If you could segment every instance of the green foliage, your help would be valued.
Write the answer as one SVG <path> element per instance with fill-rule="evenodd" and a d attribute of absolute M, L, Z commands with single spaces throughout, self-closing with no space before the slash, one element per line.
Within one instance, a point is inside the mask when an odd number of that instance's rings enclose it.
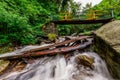
<path fill-rule="evenodd" d="M 50 21 L 51 19 L 51 15 L 52 15 L 54 20 L 59 20 L 60 18 L 59 14 L 58 13 L 60 6 L 62 10 L 59 10 L 64 12 L 67 11 L 68 11 L 68 7 L 70 7 L 72 11 L 72 16 L 75 17 L 80 10 L 80 7 L 81 5 L 82 4 L 73 2 L 73 0 L 40 0 L 0 0 L 0 45 L 5 45 L 10 43 L 11 44 L 16 45 L 20 45 L 33 44 L 37 42 L 37 36 L 41 36 L 46 34 L 42 31 L 42 25 Z M 96 29 L 97 28 L 92 28 L 92 29 L 88 27 L 85 28 L 84 26 L 80 25 L 72 26 L 74 25 L 60 25 L 58 28 L 59 34 L 62 35 L 69 35 L 73 33 L 77 33 L 84 32 L 88 30 Z M 52 39 L 57 36 L 53 35 L 49 35 L 51 39 Z M 72 5 L 68 5 L 68 2 L 69 1 L 69 3 Z M 118 16 L 117 18 L 119 18 Z"/>
<path fill-rule="evenodd" d="M 25 17 L 20 17 L 19 15 L 10 13 L 10 12 L 8 13 L 7 11 L 3 10 L 4 11 L 0 12 L 0 45 L 5 44 L 7 44 L 11 42 L 11 43 L 15 43 L 18 44 L 16 43 L 24 44 L 33 43 L 35 42 L 31 39 L 34 39 L 33 35 L 31 33 L 30 25 L 28 23 L 28 19 Z"/>
<path fill-rule="evenodd" d="M 70 27 L 72 26 L 69 25 L 60 25 L 58 28 L 59 35 L 70 35 L 70 31 L 71 31 Z"/>
<path fill-rule="evenodd" d="M 56 1 L 46 0 L 0 0 L 0 45 L 5 45 L 11 43 L 14 45 L 18 45 L 22 44 L 23 45 L 28 44 L 32 44 L 36 43 L 37 39 L 36 37 L 42 35 L 44 35 L 44 33 L 41 26 L 45 23 L 49 21 L 50 21 L 50 15 L 52 14 L 56 14 L 58 6 L 57 7 Z"/>
<path fill-rule="evenodd" d="M 92 31 L 97 29 L 103 24 L 83 24 L 79 25 L 80 24 L 76 25 L 60 25 L 58 28 L 59 33 L 58 31 L 59 35 L 70 35 L 74 33 L 78 33 L 77 34 L 81 33 L 85 33 L 85 34 L 89 32 L 90 31 Z"/>
<path fill-rule="evenodd" d="M 114 17 L 115 17 L 115 19 L 120 19 L 120 11 L 119 10 L 120 10 L 120 6 L 119 6 L 120 5 L 120 0 L 102 0 L 102 2 L 94 7 L 93 7 L 93 9 L 103 10 L 103 11 L 108 11 L 109 10 L 110 13 L 112 8 L 114 12 Z M 111 14 L 111 13 L 110 14 Z M 106 16 L 107 16 L 107 15 Z"/>

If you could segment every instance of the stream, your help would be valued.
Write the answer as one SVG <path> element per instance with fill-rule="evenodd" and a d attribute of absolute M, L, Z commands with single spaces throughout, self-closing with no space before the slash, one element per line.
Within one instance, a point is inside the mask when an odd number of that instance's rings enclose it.
<path fill-rule="evenodd" d="M 0 80 L 110 80 L 111 78 L 111 77 L 108 71 L 105 61 L 100 58 L 95 52 L 91 51 L 87 51 L 81 52 L 77 50 L 75 51 L 73 51 L 71 55 L 67 58 L 65 58 L 65 56 L 61 54 L 62 55 L 58 54 L 53 56 L 44 56 L 38 59 L 34 59 L 34 62 L 32 63 L 28 63 L 23 70 L 19 71 L 12 72 L 4 74 L 5 75 L 0 76 Z M 94 65 L 93 69 L 90 69 L 90 68 L 83 65 L 79 64 L 76 63 L 75 58 L 78 56 L 82 56 L 80 55 L 85 55 L 89 57 L 94 59 L 94 61 L 93 65 Z M 27 49 L 25 48 L 23 49 L 21 50 L 23 50 Z"/>

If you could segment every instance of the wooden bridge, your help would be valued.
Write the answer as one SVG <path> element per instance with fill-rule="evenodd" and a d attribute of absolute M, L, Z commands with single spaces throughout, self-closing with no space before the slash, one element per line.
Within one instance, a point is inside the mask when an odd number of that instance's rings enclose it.
<path fill-rule="evenodd" d="M 114 16 L 113 11 L 112 11 L 108 13 L 104 13 L 103 11 L 99 10 L 90 10 L 90 11 L 84 14 L 84 18 L 81 17 L 81 15 L 78 15 L 76 18 L 72 17 L 72 13 L 66 12 L 60 14 L 60 19 L 58 20 L 54 20 L 54 18 L 51 22 L 55 24 L 91 24 L 102 23 L 104 23 L 102 24 L 107 23 L 112 21 Z"/>
<path fill-rule="evenodd" d="M 110 22 L 114 19 L 112 18 L 107 18 L 109 19 L 104 19 L 92 20 L 64 20 L 52 21 L 50 22 L 57 24 L 90 24 L 103 23 L 103 24 L 106 23 Z"/>
<path fill-rule="evenodd" d="M 68 12 L 62 13 L 61 12 L 61 16 L 60 14 L 56 19 L 56 17 L 54 18 L 53 16 L 50 22 L 45 24 L 42 29 L 43 29 L 44 32 L 48 34 L 51 33 L 53 33 L 58 34 L 57 27 L 58 24 L 100 24 L 98 23 L 103 24 L 105 24 L 110 22 L 113 21 L 114 16 L 112 11 L 110 15 L 110 11 L 109 14 L 105 13 L 101 12 L 103 11 L 97 10 L 90 10 L 92 11 L 88 12 L 81 16 L 81 13 L 77 14 L 79 15 L 75 17 L 75 16 L 76 15 L 72 16 L 73 14 Z"/>

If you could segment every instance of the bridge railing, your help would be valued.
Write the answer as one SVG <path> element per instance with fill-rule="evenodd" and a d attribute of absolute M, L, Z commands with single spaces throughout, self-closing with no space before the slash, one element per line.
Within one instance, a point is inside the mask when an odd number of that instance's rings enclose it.
<path fill-rule="evenodd" d="M 111 10 L 101 11 L 103 10 L 89 10 L 91 11 L 83 12 L 79 12 L 76 14 L 75 15 L 69 12 L 65 12 L 61 13 L 57 16 L 54 16 L 54 14 L 51 18 L 51 20 L 95 20 L 102 19 L 113 18 L 114 16 L 113 11 Z"/>

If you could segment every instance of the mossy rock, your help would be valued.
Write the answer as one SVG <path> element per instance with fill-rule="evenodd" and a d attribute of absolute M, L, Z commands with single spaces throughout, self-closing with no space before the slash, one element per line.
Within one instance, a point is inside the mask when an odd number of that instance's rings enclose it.
<path fill-rule="evenodd" d="M 52 41 L 54 41 L 56 39 L 57 35 L 53 33 L 49 33 L 48 35 L 48 39 Z"/>

